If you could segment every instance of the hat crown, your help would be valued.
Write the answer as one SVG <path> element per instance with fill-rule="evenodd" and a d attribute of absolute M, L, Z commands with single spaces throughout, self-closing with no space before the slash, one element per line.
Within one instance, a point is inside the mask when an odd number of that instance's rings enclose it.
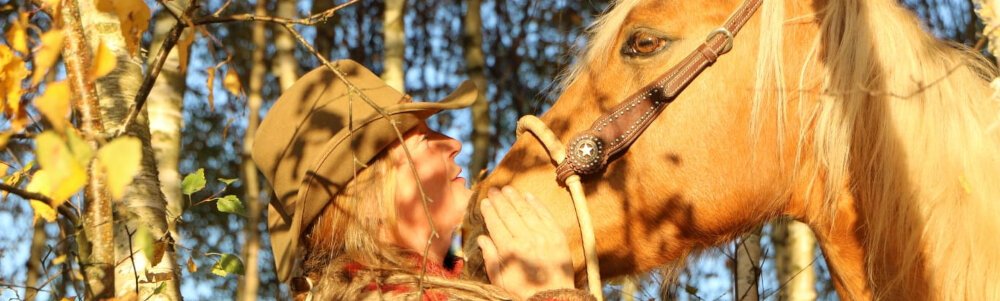
<path fill-rule="evenodd" d="M 351 60 L 341 60 L 332 64 L 359 90 L 353 93 L 345 83 L 338 78 L 334 72 L 324 66 L 315 69 L 304 75 L 278 99 L 268 112 L 257 131 L 252 153 L 254 160 L 272 186 L 278 199 L 283 205 L 296 196 L 299 186 L 309 171 L 311 163 L 324 153 L 323 147 L 336 136 L 346 134 L 352 125 L 359 127 L 379 114 L 358 93 L 364 93 L 370 100 L 383 109 L 389 108 L 403 100 L 405 96 L 386 84 L 366 68 Z"/>

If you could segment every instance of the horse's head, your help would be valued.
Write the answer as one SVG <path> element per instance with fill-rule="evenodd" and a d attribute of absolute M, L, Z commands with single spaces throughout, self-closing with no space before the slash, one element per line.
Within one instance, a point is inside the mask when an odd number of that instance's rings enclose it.
<path fill-rule="evenodd" d="M 788 214 L 809 224 L 817 235 L 839 289 L 857 299 L 867 295 L 925 298 L 928 291 L 964 299 L 1000 297 L 1000 287 L 988 283 L 994 278 L 969 275 L 1000 275 L 996 257 L 975 255 L 1000 244 L 995 235 L 1000 223 L 984 214 L 1000 210 L 1000 190 L 994 180 L 1000 176 L 1000 160 L 996 159 L 1000 135 L 988 129 L 999 111 L 982 76 L 994 72 L 973 55 L 934 39 L 917 26 L 914 17 L 894 0 L 767 0 L 739 33 L 731 51 L 708 68 L 675 99 L 626 152 L 600 172 L 582 179 L 593 221 L 602 276 L 624 275 L 678 262 L 692 252 L 726 242 L 777 215 Z M 595 24 L 589 44 L 565 79 L 561 96 L 542 118 L 564 144 L 630 95 L 650 83 L 691 53 L 744 2 L 740 0 L 688 1 L 621 0 Z M 545 149 L 533 138 L 519 139 L 481 187 L 512 185 L 537 195 L 556 216 L 575 250 L 580 250 L 580 232 L 569 193 L 557 183 L 555 169 Z M 467 243 L 468 271 L 484 279 L 478 248 Z M 476 199 L 467 221 L 470 236 L 483 232 Z M 583 280 L 583 252 L 573 252 L 579 278 Z M 964 236 L 941 230 L 958 227 Z"/>
<path fill-rule="evenodd" d="M 598 174 L 586 177 L 583 181 L 594 223 L 603 275 L 615 275 L 649 269 L 682 257 L 690 252 L 728 240 L 766 219 L 780 214 L 785 208 L 795 148 L 780 149 L 775 119 L 758 120 L 756 130 L 771 135 L 755 135 L 751 129 L 760 17 L 751 20 L 736 39 L 733 49 L 697 78 L 623 155 Z M 542 118 L 564 143 L 620 102 L 658 77 L 704 42 L 708 34 L 721 26 L 742 1 L 621 1 L 597 26 L 589 47 L 567 79 L 562 95 Z M 482 187 L 510 184 L 535 194 L 548 205 L 574 245 L 578 245 L 580 235 L 569 194 L 556 182 L 554 168 L 545 150 L 532 138 L 518 140 Z M 471 224 L 477 224 L 478 211 L 473 209 Z M 582 266 L 583 254 L 576 254 L 575 263 Z M 773 110 L 777 106 L 762 106 L 759 110 Z M 796 136 L 789 134 L 785 139 L 794 140 Z"/>

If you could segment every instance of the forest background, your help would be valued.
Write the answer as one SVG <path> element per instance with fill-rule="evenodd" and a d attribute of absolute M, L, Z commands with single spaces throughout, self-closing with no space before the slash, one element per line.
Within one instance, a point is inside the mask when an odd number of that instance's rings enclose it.
<path fill-rule="evenodd" d="M 464 80 L 470 78 L 486 89 L 474 109 L 441 114 L 431 120 L 431 126 L 465 143 L 457 162 L 470 172 L 492 167 L 513 142 L 515 122 L 519 116 L 543 113 L 558 95 L 557 79 L 586 41 L 585 29 L 610 1 L 510 1 L 506 0 L 410 1 L 168 0 L 0 0 L 0 93 L 4 115 L 0 119 L 0 290 L 2 300 L 45 300 L 93 298 L 219 300 L 288 300 L 288 290 L 276 282 L 263 211 L 271 195 L 246 153 L 256 126 L 271 104 L 300 74 L 324 64 L 319 58 L 356 60 L 419 100 L 438 100 Z M 792 298 L 792 278 L 805 279 L 806 294 L 822 300 L 837 300 L 820 253 L 785 222 L 767 225 L 756 235 L 693 260 L 677 282 L 667 284 L 657 271 L 607 283 L 604 291 L 610 300 L 655 299 L 711 300 Z M 981 50 L 992 59 L 984 33 L 993 11 L 976 9 L 981 0 L 901 0 L 935 36 Z M 740 259 L 747 244 L 756 246 L 748 265 Z M 755 295 L 740 294 L 742 285 L 751 285 Z M 807 248 L 793 249 L 790 244 L 804 239 Z"/>

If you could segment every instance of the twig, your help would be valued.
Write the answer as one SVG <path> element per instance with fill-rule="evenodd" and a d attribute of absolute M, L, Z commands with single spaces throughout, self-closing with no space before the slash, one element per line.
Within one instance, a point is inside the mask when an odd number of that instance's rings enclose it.
<path fill-rule="evenodd" d="M 115 135 L 116 138 L 127 132 L 127 131 L 139 114 L 143 105 L 148 98 L 150 92 L 170 52 L 176 44 L 187 25 L 180 18 L 178 21 L 171 30 L 160 48 L 159 48 L 156 59 L 146 75 L 141 86 L 137 92 L 134 102 L 122 126 Z M 185 11 L 182 17 L 186 16 L 193 12 L 197 5 L 191 5 Z M 171 9 L 165 8 L 169 11 Z"/>
<path fill-rule="evenodd" d="M 223 11 L 231 5 L 232 1 L 233 0 L 226 0 L 226 2 L 219 8 L 214 12 L 213 11 L 212 16 L 217 16 Z"/>
<path fill-rule="evenodd" d="M 128 256 L 132 263 L 132 268 L 134 273 L 135 287 L 135 291 L 137 297 L 140 293 L 139 290 L 139 281 L 138 274 L 134 258 L 135 252 L 133 252 Z M 135 231 L 129 231 L 128 225 L 124 225 L 127 236 L 128 236 L 129 250 L 133 250 L 134 248 L 132 242 L 133 235 L 138 229 Z"/>
<path fill-rule="evenodd" d="M 194 25 L 201 25 L 218 23 L 239 22 L 250 22 L 257 21 L 281 24 L 284 25 L 290 24 L 305 25 L 310 26 L 325 22 L 331 16 L 339 10 L 360 1 L 361 0 L 351 0 L 320 13 L 315 14 L 305 18 L 295 18 L 297 19 L 268 16 L 264 16 L 251 14 L 242 14 L 227 16 L 210 16 L 198 19 L 194 21 Z"/>
<path fill-rule="evenodd" d="M 35 290 L 35 291 L 50 292 L 47 290 L 41 289 L 39 288 L 22 285 L 18 285 L 4 282 L 0 282 L 0 286 L 4 287 L 15 288 L 21 288 Z"/>
<path fill-rule="evenodd" d="M 17 133 L 13 134 L 8 138 L 13 139 L 27 140 L 34 139 L 36 135 L 36 134 L 28 132 L 24 132 L 26 133 Z"/>
<path fill-rule="evenodd" d="M 781 283 L 777 289 L 763 296 L 762 299 L 766 299 L 771 296 L 780 292 L 782 288 L 783 288 L 790 282 L 796 278 L 801 273 L 808 269 L 812 269 L 815 263 L 818 259 L 820 255 L 816 255 L 810 263 L 804 267 L 801 268 L 782 283 Z"/>

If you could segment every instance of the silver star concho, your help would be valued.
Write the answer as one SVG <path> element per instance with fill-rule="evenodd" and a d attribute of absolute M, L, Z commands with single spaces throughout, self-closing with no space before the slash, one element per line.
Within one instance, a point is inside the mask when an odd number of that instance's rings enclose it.
<path fill-rule="evenodd" d="M 568 154 L 574 170 L 581 175 L 591 174 L 599 170 L 603 167 L 601 161 L 603 157 L 603 142 L 595 136 L 588 134 L 583 134 L 573 139 L 570 144 Z"/>

